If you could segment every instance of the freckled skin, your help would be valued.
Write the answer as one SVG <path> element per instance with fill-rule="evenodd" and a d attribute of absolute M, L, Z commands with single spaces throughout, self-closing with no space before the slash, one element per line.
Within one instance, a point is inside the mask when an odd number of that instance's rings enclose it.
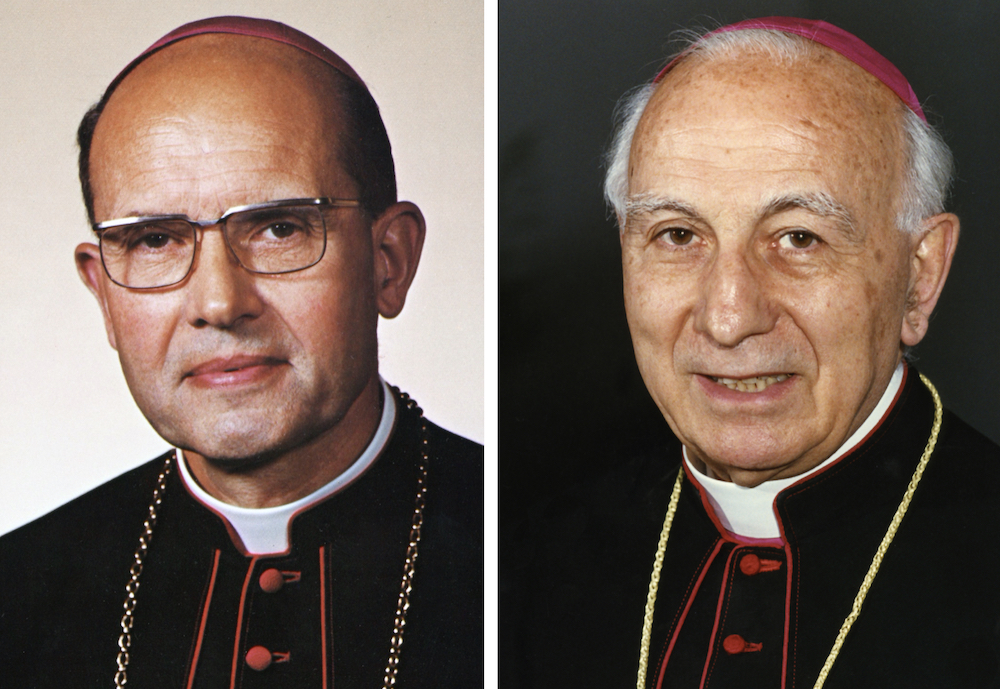
<path fill-rule="evenodd" d="M 96 246 L 87 243 L 76 249 L 80 273 L 102 306 L 110 342 L 117 349 L 128 385 L 142 412 L 166 440 L 185 449 L 193 472 L 210 493 L 235 504 L 264 506 L 292 501 L 333 478 L 360 454 L 374 432 L 380 414 L 376 332 L 378 314 L 397 315 L 419 256 L 424 221 L 398 302 L 385 306 L 385 287 L 399 278 L 385 274 L 392 257 L 385 254 L 387 213 L 374 222 L 359 208 L 325 210 L 329 241 L 322 261 L 308 270 L 277 276 L 252 275 L 237 265 L 218 230 L 205 231 L 192 273 L 178 286 L 150 291 L 127 290 L 111 283 L 101 268 Z M 357 198 L 359 189 L 337 160 L 340 108 L 326 68 L 297 49 L 260 39 L 211 35 L 182 40 L 145 60 L 125 79 L 110 100 L 96 128 L 91 156 L 96 221 L 135 215 L 181 213 L 197 220 L 215 219 L 232 206 L 283 199 L 316 197 Z M 196 386 L 191 371 L 208 360 L 241 354 L 268 356 L 274 364 L 260 380 L 241 386 Z M 420 214 L 412 204 L 396 204 L 416 217 Z"/>
<path fill-rule="evenodd" d="M 828 457 L 856 430 L 875 406 L 901 357 L 901 345 L 919 342 L 944 279 L 955 242 L 908 236 L 895 229 L 895 199 L 903 168 L 897 97 L 864 71 L 831 51 L 817 47 L 806 60 L 782 67 L 759 55 L 704 63 L 689 59 L 671 71 L 653 96 L 638 127 L 630 156 L 629 197 L 670 198 L 693 208 L 694 216 L 669 209 L 628 217 L 621 234 L 626 311 L 639 367 L 655 402 L 696 463 L 703 462 L 717 477 L 747 485 L 802 473 Z M 764 214 L 768 202 L 785 195 L 822 194 L 841 204 L 853 219 L 853 231 L 837 220 L 799 207 Z M 708 376 L 738 378 L 781 373 L 795 374 L 768 394 L 718 397 Z M 945 219 L 957 234 L 957 220 L 948 215 Z M 910 307 L 906 297 L 916 289 L 919 293 Z"/>

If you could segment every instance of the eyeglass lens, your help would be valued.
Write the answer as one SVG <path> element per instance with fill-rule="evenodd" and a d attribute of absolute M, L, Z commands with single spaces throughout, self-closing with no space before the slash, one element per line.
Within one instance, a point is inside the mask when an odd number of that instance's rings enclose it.
<path fill-rule="evenodd" d="M 313 265 L 323 257 L 326 239 L 324 220 L 320 209 L 313 205 L 255 209 L 234 213 L 221 221 L 227 242 L 241 265 L 250 272 L 271 274 L 298 271 Z M 103 230 L 101 234 L 101 248 L 103 260 L 109 275 L 116 283 L 133 288 L 152 288 L 172 285 L 185 279 L 194 262 L 197 230 L 188 220 L 167 218 L 136 222 Z"/>

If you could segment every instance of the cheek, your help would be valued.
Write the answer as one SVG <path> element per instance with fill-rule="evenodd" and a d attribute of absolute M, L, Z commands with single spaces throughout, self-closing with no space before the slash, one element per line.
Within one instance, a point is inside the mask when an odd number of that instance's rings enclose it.
<path fill-rule="evenodd" d="M 906 283 L 893 282 L 888 284 L 869 283 L 866 287 L 866 295 L 869 295 L 869 303 L 873 311 L 870 317 L 873 324 L 873 335 L 876 345 L 880 343 L 885 347 L 895 350 L 900 347 L 901 327 L 905 311 Z"/>
<path fill-rule="evenodd" d="M 670 321 L 685 309 L 697 284 L 697 275 L 679 270 L 650 259 L 638 250 L 623 253 L 623 285 L 624 297 L 630 323 L 634 320 L 652 325 Z"/>
<path fill-rule="evenodd" d="M 285 327 L 306 350 L 316 352 L 320 351 L 345 330 L 350 328 L 345 322 L 344 290 L 323 281 L 309 281 L 309 282 L 277 286 L 267 294 L 266 299 Z"/>
<path fill-rule="evenodd" d="M 643 265 L 637 261 L 630 262 L 626 259 L 623 266 L 623 287 L 626 315 L 638 364 L 644 376 L 656 369 L 671 368 L 674 349 L 682 335 L 687 315 L 690 311 L 692 285 L 674 275 L 667 275 Z"/>
<path fill-rule="evenodd" d="M 292 283 L 276 283 L 266 297 L 300 347 L 318 361 L 332 360 L 360 346 L 365 346 L 374 336 L 377 316 L 372 295 L 370 271 L 349 270 L 346 266 L 329 265 L 320 273 Z"/>
<path fill-rule="evenodd" d="M 910 269 L 908 240 L 882 244 L 873 251 L 866 272 L 865 292 L 866 302 L 873 312 L 871 317 L 883 339 L 889 341 L 895 350 L 900 346 L 901 327 L 906 308 L 908 294 Z"/>
<path fill-rule="evenodd" d="M 127 294 L 125 299 L 109 300 L 109 310 L 117 344 L 118 358 L 128 387 L 138 405 L 148 417 L 167 401 L 177 382 L 174 378 L 176 372 L 171 365 L 171 347 L 175 342 L 180 306 L 173 303 L 168 294 L 146 295 Z"/>
<path fill-rule="evenodd" d="M 875 281 L 882 275 L 879 271 L 874 271 L 871 278 L 856 276 L 850 280 L 844 279 L 813 286 L 809 291 L 789 295 L 787 312 L 808 341 L 821 367 L 832 367 L 836 369 L 868 370 L 874 357 L 878 358 L 886 348 L 893 348 L 898 338 L 898 327 L 894 337 L 892 330 L 894 297 L 891 290 Z"/>
<path fill-rule="evenodd" d="M 137 294 L 128 293 L 108 298 L 108 309 L 118 347 L 119 355 L 123 363 L 144 361 L 147 365 L 160 364 L 166 359 L 172 337 L 181 312 L 181 305 L 167 294 Z"/>
<path fill-rule="evenodd" d="M 626 255 L 623 259 L 623 292 L 627 321 L 634 340 L 643 339 L 648 336 L 648 331 L 655 328 L 656 316 L 658 310 L 658 296 L 656 292 L 656 283 L 642 268 L 639 261 Z"/>

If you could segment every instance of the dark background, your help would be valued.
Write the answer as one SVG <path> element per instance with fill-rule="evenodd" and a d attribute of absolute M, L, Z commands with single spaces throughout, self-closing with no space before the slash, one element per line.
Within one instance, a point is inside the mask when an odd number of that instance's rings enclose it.
<path fill-rule="evenodd" d="M 947 406 L 995 441 L 1000 441 L 1000 364 L 1000 296 L 997 260 L 1000 250 L 997 213 L 991 212 L 1000 182 L 1000 144 L 997 125 L 1000 87 L 1000 3 L 907 1 L 747 2 L 691 1 L 502 0 L 499 9 L 499 261 L 499 393 L 501 568 L 505 564 L 507 533 L 521 521 L 528 508 L 570 484 L 601 471 L 669 432 L 643 386 L 634 362 L 622 304 L 621 273 L 617 231 L 602 201 L 602 154 L 609 137 L 615 103 L 626 90 L 652 78 L 673 50 L 670 35 L 681 28 L 718 26 L 751 17 L 782 14 L 827 20 L 859 36 L 900 67 L 955 154 L 958 169 L 950 207 L 963 221 L 956 260 L 927 337 L 916 350 L 918 367 L 935 382 Z"/>

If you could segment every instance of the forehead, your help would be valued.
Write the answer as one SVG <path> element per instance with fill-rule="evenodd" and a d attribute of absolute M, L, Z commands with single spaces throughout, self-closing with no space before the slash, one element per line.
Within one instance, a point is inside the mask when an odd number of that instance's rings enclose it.
<path fill-rule="evenodd" d="M 873 77 L 835 52 L 818 46 L 794 61 L 779 62 L 766 55 L 736 55 L 711 59 L 689 58 L 670 71 L 651 98 L 638 126 L 630 154 L 629 195 L 663 192 L 655 186 L 670 179 L 673 184 L 694 173 L 714 175 L 715 181 L 744 187 L 755 184 L 799 184 L 824 181 L 841 188 L 823 191 L 846 193 L 862 204 L 877 204 L 894 195 L 902 167 L 903 154 L 898 97 Z"/>
<path fill-rule="evenodd" d="M 332 186 L 324 176 L 341 174 L 337 156 L 341 118 L 335 73 L 326 65 L 297 49 L 264 39 L 212 34 L 182 40 L 145 59 L 121 83 L 108 101 L 95 129 L 90 157 L 95 206 L 97 212 L 116 192 L 143 190 L 154 199 L 166 182 L 176 191 L 184 178 L 191 183 L 224 177 L 246 185 Z M 237 203 L 266 201 L 270 198 L 248 198 Z M 301 189 L 320 196 L 320 189 Z"/>

